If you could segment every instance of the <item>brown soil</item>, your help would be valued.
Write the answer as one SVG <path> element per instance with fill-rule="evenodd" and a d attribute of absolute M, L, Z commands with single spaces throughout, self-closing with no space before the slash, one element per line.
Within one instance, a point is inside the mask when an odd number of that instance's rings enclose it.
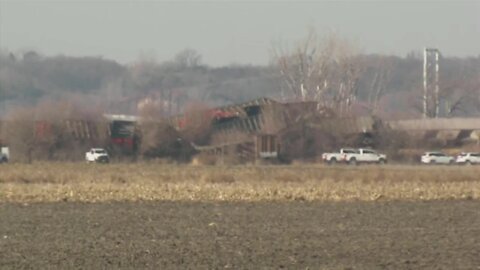
<path fill-rule="evenodd" d="M 408 202 L 379 202 L 329 203 L 323 202 L 191 203 L 182 202 L 98 203 L 40 203 L 27 205 L 11 203 L 0 204 L 0 269 L 233 269 L 471 269 L 480 269 L 480 200 L 457 200 L 453 201 Z"/>

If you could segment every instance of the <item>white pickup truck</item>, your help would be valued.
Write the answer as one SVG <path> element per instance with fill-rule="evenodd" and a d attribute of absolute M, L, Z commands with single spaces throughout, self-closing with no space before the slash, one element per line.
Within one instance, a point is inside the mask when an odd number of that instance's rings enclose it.
<path fill-rule="evenodd" d="M 385 154 L 380 154 L 375 151 L 371 149 L 367 149 L 361 148 L 354 153 L 348 153 L 344 155 L 344 161 L 348 163 L 348 164 L 355 165 L 359 163 L 373 163 L 384 164 L 387 162 L 387 158 Z"/>
<path fill-rule="evenodd" d="M 339 152 L 329 153 L 324 153 L 322 154 L 322 158 L 323 162 L 330 164 L 335 164 L 338 162 L 345 162 L 345 158 L 346 154 L 352 154 L 357 153 L 357 150 L 356 149 L 348 148 L 341 148 Z"/>
<path fill-rule="evenodd" d="M 9 148 L 7 147 L 0 147 L 0 163 L 6 163 L 8 162 L 10 157 L 9 154 Z"/>
<path fill-rule="evenodd" d="M 90 163 L 90 162 L 107 163 L 109 162 L 109 156 L 106 150 L 105 150 L 101 148 L 92 148 L 90 151 L 86 152 L 85 157 L 86 161 Z"/>

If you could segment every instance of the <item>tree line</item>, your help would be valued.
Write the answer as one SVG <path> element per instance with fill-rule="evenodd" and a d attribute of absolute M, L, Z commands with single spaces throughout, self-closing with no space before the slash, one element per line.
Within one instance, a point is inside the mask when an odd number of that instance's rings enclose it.
<path fill-rule="evenodd" d="M 1 136 L 17 147 L 16 152 L 22 152 L 25 160 L 39 159 L 78 159 L 89 144 L 103 145 L 107 143 L 106 132 L 108 124 L 101 121 L 103 114 L 132 114 L 142 116 L 144 123 L 140 123 L 141 145 L 137 152 L 146 157 L 172 156 L 178 159 L 187 159 L 192 153 L 191 145 L 187 142 L 208 143 L 210 134 L 209 119 L 203 119 L 204 112 L 210 107 L 239 103 L 262 97 L 268 97 L 281 101 L 316 101 L 319 111 L 328 111 L 332 117 L 346 117 L 368 115 L 381 119 L 422 117 L 422 88 L 423 60 L 421 54 L 413 52 L 404 57 L 385 55 L 365 55 L 358 46 L 349 40 L 333 35 L 320 36 L 312 30 L 307 36 L 290 47 L 273 44 L 270 64 L 264 66 L 234 65 L 214 68 L 203 63 L 201 54 L 191 49 L 182 50 L 170 60 L 161 62 L 145 57 L 131 64 L 123 65 L 111 60 L 95 57 L 44 56 L 34 51 L 18 54 L 5 51 L 0 52 L 0 122 L 8 121 L 11 128 L 3 129 Z M 440 90 L 439 95 L 440 117 L 480 116 L 480 56 L 466 58 L 444 57 L 440 58 Z M 79 140 L 69 133 L 65 133 L 66 123 L 74 120 L 97 123 L 95 128 L 100 135 L 91 140 Z M 180 133 L 168 125 L 168 117 L 180 114 L 187 116 L 195 124 Z M 46 120 L 49 131 L 39 137 L 47 126 L 41 126 Z"/>
<path fill-rule="evenodd" d="M 108 113 L 137 114 L 142 104 L 153 103 L 162 108 L 158 113 L 164 115 L 182 114 L 190 105 L 201 103 L 207 106 L 214 106 L 237 103 L 265 96 L 281 100 L 314 100 L 325 106 L 336 109 L 339 115 L 360 114 L 374 114 L 381 117 L 415 117 L 421 115 L 422 91 L 422 57 L 416 52 L 403 57 L 382 55 L 365 55 L 349 40 L 333 36 L 320 37 L 312 32 L 291 49 L 273 45 L 272 62 L 265 66 L 233 65 L 222 67 L 211 67 L 203 63 L 200 54 L 194 50 L 188 49 L 181 51 L 169 61 L 160 62 L 146 58 L 124 66 L 112 60 L 94 57 L 45 56 L 32 51 L 20 55 L 7 52 L 0 53 L 0 111 L 3 115 L 19 106 L 30 106 L 46 99 L 61 100 L 69 99 L 82 100 L 85 107 L 97 108 L 101 107 Z M 443 57 L 440 65 L 441 117 L 479 115 L 480 57 L 461 58 Z"/>

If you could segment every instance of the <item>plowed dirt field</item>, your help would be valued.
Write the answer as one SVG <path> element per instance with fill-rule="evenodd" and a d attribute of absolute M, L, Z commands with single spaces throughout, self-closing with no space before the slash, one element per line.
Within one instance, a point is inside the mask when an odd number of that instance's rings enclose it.
<path fill-rule="evenodd" d="M 480 200 L 443 200 L 423 202 L 394 201 L 386 202 L 253 202 L 120 202 L 90 203 L 68 202 L 21 204 L 17 203 L 0 203 L 0 269 L 283 269 L 480 269 Z"/>

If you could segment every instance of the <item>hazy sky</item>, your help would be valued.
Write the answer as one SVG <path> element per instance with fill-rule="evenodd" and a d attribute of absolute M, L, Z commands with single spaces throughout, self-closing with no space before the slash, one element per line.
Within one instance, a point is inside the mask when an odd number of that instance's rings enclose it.
<path fill-rule="evenodd" d="M 183 48 L 194 48 L 202 54 L 204 62 L 211 65 L 240 64 L 266 64 L 270 56 L 270 49 L 277 39 L 286 43 L 296 41 L 305 35 L 309 27 L 315 27 L 320 34 L 332 31 L 357 43 L 364 52 L 403 55 L 413 50 L 420 51 L 425 46 L 438 47 L 444 55 L 455 56 L 480 55 L 480 0 L 476 1 L 363 1 L 359 0 L 341 1 L 275 1 L 271 0 L 255 1 L 118 1 L 111 0 L 95 1 L 65 0 L 61 1 L 31 0 L 0 0 L 0 48 L 16 52 L 35 50 L 47 55 L 101 56 L 125 63 L 138 59 L 141 55 L 154 56 L 159 61 L 167 60 Z"/>

